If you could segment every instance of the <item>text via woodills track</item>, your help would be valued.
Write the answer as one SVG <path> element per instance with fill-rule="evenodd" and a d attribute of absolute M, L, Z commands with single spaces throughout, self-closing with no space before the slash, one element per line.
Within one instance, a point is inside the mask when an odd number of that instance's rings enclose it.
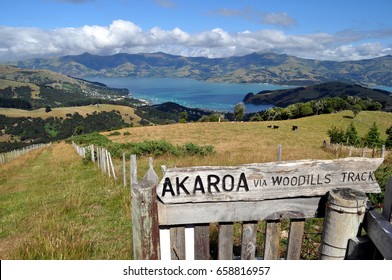
<path fill-rule="evenodd" d="M 323 195 L 331 189 L 338 187 L 348 187 L 364 191 L 371 189 L 377 191 L 378 187 L 375 176 L 375 171 L 381 163 L 382 159 L 351 158 L 350 160 L 300 161 L 243 165 L 235 167 L 203 167 L 167 169 L 163 178 L 158 186 L 157 193 L 164 203 L 202 202 L 209 201 L 261 200 L 282 197 Z"/>

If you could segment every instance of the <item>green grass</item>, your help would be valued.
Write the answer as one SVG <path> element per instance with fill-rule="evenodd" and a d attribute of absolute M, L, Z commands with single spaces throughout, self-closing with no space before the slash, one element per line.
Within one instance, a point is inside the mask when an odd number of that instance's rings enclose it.
<path fill-rule="evenodd" d="M 0 234 L 0 259 L 132 259 L 132 228 L 129 198 L 129 191 L 101 175 L 92 164 L 84 164 L 72 150 L 71 145 L 63 144 L 56 144 L 49 148 L 33 152 L 8 164 L 0 172 L 0 215 L 1 219 Z"/>
<path fill-rule="evenodd" d="M 59 143 L 47 148 L 33 151 L 0 167 L 0 259 L 132 259 L 132 227 L 129 189 L 121 187 L 122 179 L 115 183 L 102 174 L 91 162 L 81 160 L 69 144 Z M 161 165 L 172 167 L 210 165 L 236 165 L 246 163 L 275 161 L 277 144 L 283 144 L 283 160 L 308 159 L 335 159 L 335 155 L 322 149 L 322 141 L 327 138 L 327 130 L 333 125 L 345 127 L 353 120 L 362 137 L 374 121 L 378 124 L 384 140 L 385 130 L 392 124 L 392 114 L 380 112 L 362 112 L 354 119 L 347 118 L 351 112 L 342 112 L 337 114 L 317 116 L 295 120 L 272 122 L 240 123 L 199 123 L 127 128 L 120 131 L 120 135 L 108 136 L 112 141 L 122 143 L 150 140 L 164 140 L 177 145 L 183 145 L 190 142 L 200 145 L 214 145 L 217 154 L 205 156 L 177 156 L 167 155 L 157 156 L 154 160 L 154 168 L 161 177 Z M 308 259 L 315 258 L 320 238 L 321 227 L 320 220 L 312 220 L 306 224 L 302 257 Z M 262 256 L 264 235 L 264 225 L 262 221 L 258 227 L 257 255 Z M 140 180 L 148 169 L 147 157 L 138 157 L 138 173 Z M 235 245 L 238 246 L 240 233 L 238 223 L 236 223 Z M 115 159 L 116 173 L 120 174 L 121 160 Z M 296 132 L 291 131 L 291 125 L 300 125 L 300 130 Z M 282 258 L 287 240 L 282 236 Z M 269 124 L 281 126 L 276 130 L 266 128 Z M 211 235 L 212 243 L 217 236 L 214 229 Z M 287 231 L 287 222 L 282 222 L 282 230 Z M 392 161 L 388 160 L 389 167 Z"/>

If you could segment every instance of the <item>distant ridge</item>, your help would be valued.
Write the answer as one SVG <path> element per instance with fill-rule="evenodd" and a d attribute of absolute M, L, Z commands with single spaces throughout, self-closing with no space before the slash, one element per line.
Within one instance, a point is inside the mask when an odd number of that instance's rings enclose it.
<path fill-rule="evenodd" d="M 384 90 L 367 88 L 356 84 L 350 84 L 339 82 L 328 82 L 315 85 L 280 90 L 268 91 L 262 91 L 256 94 L 248 93 L 244 98 L 244 102 L 258 105 L 267 104 L 272 104 L 279 107 L 286 107 L 292 104 L 301 102 L 303 103 L 314 100 L 330 97 L 338 97 L 355 96 L 364 99 L 369 98 L 381 103 L 384 111 L 392 111 L 392 93 Z"/>
<path fill-rule="evenodd" d="M 331 81 L 339 81 L 364 85 L 368 86 L 377 85 L 392 86 L 392 55 L 370 59 L 338 62 L 334 61 L 325 61 L 300 58 L 284 54 L 266 53 L 254 53 L 246 55 L 223 58 L 187 57 L 159 52 L 155 53 L 127 54 L 123 53 L 105 56 L 101 56 L 85 53 L 78 55 L 71 55 L 47 59 L 33 59 L 16 62 L 17 66 L 24 68 L 37 69 L 46 69 L 76 77 L 102 76 L 113 77 L 151 77 L 184 78 L 220 82 L 247 83 L 265 83 L 285 85 L 309 85 Z"/>

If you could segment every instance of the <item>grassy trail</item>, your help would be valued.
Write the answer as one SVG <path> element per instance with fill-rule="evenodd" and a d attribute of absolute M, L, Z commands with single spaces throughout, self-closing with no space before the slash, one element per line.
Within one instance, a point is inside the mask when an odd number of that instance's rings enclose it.
<path fill-rule="evenodd" d="M 92 164 L 83 162 L 72 149 L 71 145 L 61 143 L 52 145 L 51 147 L 34 151 L 1 167 L 0 174 L 0 259 L 132 259 L 132 237 L 131 214 L 129 200 L 129 191 L 123 188 L 102 176 Z"/>

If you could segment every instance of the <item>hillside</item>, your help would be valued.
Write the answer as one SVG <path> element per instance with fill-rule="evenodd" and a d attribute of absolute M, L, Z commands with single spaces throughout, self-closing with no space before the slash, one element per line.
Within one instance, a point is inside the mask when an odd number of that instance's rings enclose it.
<path fill-rule="evenodd" d="M 102 104 L 96 105 L 83 106 L 71 107 L 62 107 L 54 108 L 49 112 L 45 112 L 44 108 L 33 110 L 25 110 L 9 108 L 0 108 L 0 115 L 5 115 L 6 117 L 19 118 L 26 117 L 47 119 L 50 118 L 66 118 L 67 115 L 77 113 L 84 117 L 91 115 L 95 113 L 104 112 L 109 112 L 114 110 L 119 112 L 121 116 L 125 123 L 131 124 L 136 126 L 139 125 L 141 118 L 135 114 L 135 109 L 130 107 L 118 105 Z"/>
<path fill-rule="evenodd" d="M 117 89 L 108 87 L 100 83 L 94 83 L 84 80 L 75 78 L 47 70 L 31 70 L 23 69 L 11 66 L 0 65 L 0 96 L 3 106 L 9 105 L 12 107 L 11 101 L 22 101 L 25 103 L 30 103 L 30 108 L 18 107 L 27 109 L 34 108 L 39 108 L 47 106 L 56 107 L 63 106 L 78 105 L 87 103 L 91 104 L 91 100 L 95 100 L 97 104 L 103 100 L 107 102 L 122 101 L 127 98 L 129 103 L 133 102 L 141 104 L 135 100 L 129 99 L 129 91 L 126 89 Z"/>
<path fill-rule="evenodd" d="M 129 188 L 123 188 L 121 180 L 113 181 L 107 178 L 90 162 L 85 162 L 76 154 L 71 145 L 62 143 L 54 143 L 49 147 L 33 151 L 17 159 L 2 166 L 0 170 L 0 222 L 2 226 L 0 234 L 0 259 L 132 259 L 132 220 Z M 201 145 L 215 145 L 217 153 L 206 157 L 194 156 L 178 157 L 166 155 L 154 158 L 154 168 L 161 177 L 160 165 L 172 167 L 207 165 L 235 165 L 247 163 L 276 161 L 277 144 L 283 144 L 283 160 L 308 159 L 330 159 L 336 156 L 321 149 L 323 139 L 327 138 L 326 131 L 332 124 L 344 127 L 353 121 L 362 137 L 373 121 L 378 122 L 383 139 L 385 139 L 385 130 L 392 122 L 392 114 L 383 112 L 361 112 L 354 120 L 344 117 L 350 112 L 341 112 L 336 114 L 315 116 L 296 120 L 273 122 L 199 123 L 144 127 L 123 128 L 120 132 L 129 132 L 129 135 L 107 136 L 114 141 L 122 142 L 164 139 L 171 143 L 180 144 L 191 142 Z M 148 167 L 148 159 L 144 157 L 138 159 L 138 174 L 141 179 Z M 320 227 L 313 224 L 306 231 L 317 234 L 321 233 Z M 121 174 L 121 160 L 115 160 L 116 171 Z M 267 125 L 280 125 L 280 129 L 270 130 Z M 298 125 L 300 129 L 294 133 L 291 129 L 292 125 Z"/>
<path fill-rule="evenodd" d="M 118 77 L 166 77 L 175 78 L 183 77 L 208 81 L 242 83 L 265 83 L 285 85 L 306 85 L 320 83 L 335 80 L 366 85 L 377 85 L 392 86 L 392 56 L 387 56 L 364 60 L 339 62 L 333 61 L 322 61 L 310 59 L 305 59 L 282 54 L 266 53 L 255 53 L 242 56 L 222 58 L 187 57 L 158 53 L 127 54 L 123 53 L 107 56 L 99 56 L 86 53 L 80 55 L 68 56 L 46 59 L 34 59 L 16 62 L 16 65 L 22 68 L 37 69 L 46 69 L 77 77 L 99 76 Z"/>
<path fill-rule="evenodd" d="M 278 144 L 283 144 L 283 159 L 287 160 L 315 158 L 321 159 L 330 158 L 332 155 L 324 151 L 321 147 L 324 140 L 329 141 L 327 132 L 333 125 L 345 129 L 352 121 L 357 128 L 360 136 L 364 136 L 374 121 L 378 124 L 382 139 L 386 139 L 386 129 L 392 125 L 392 113 L 363 111 L 354 119 L 346 117 L 353 115 L 348 110 L 333 114 L 321 115 L 292 120 L 259 122 L 235 122 L 193 123 L 143 127 L 125 128 L 121 130 L 121 135 L 108 137 L 113 141 L 122 143 L 131 142 L 141 142 L 145 140 L 165 140 L 172 143 L 181 145 L 190 142 L 201 145 L 212 145 L 216 147 L 217 155 L 201 158 L 179 158 L 171 159 L 173 166 L 214 165 L 232 165 L 255 162 L 264 162 L 273 161 L 276 156 L 276 149 Z M 292 125 L 299 126 L 299 131 L 292 132 Z M 279 129 L 268 128 L 269 125 L 278 125 Z M 128 135 L 124 135 L 125 130 L 131 133 Z M 108 135 L 112 133 L 102 133 Z"/>
<path fill-rule="evenodd" d="M 307 102 L 312 100 L 330 97 L 338 97 L 355 96 L 363 99 L 370 98 L 381 103 L 385 111 L 392 111 L 392 93 L 387 91 L 376 89 L 367 88 L 356 84 L 350 84 L 338 82 L 329 82 L 320 84 L 303 87 L 271 91 L 263 91 L 256 94 L 247 94 L 244 98 L 244 103 L 259 104 L 257 105 L 266 104 L 272 104 L 279 107 L 286 107 L 294 103 Z"/>

